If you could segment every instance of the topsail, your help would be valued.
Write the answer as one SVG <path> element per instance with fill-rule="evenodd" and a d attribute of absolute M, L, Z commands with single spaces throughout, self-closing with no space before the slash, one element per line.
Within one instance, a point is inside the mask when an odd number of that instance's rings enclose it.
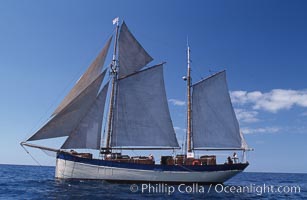
<path fill-rule="evenodd" d="M 137 71 L 153 60 L 153 59 L 135 38 L 129 30 L 124 21 L 123 23 L 120 30 L 119 41 L 118 40 L 119 46 L 119 67 L 120 65 L 119 76 L 120 78 L 128 75 L 133 73 Z"/>

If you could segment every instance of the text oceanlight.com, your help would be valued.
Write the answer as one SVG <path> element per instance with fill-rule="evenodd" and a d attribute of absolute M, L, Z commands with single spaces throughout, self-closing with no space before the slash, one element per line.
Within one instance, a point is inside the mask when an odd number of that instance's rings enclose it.
<path fill-rule="evenodd" d="M 230 193 L 234 194 L 247 193 L 252 193 L 257 195 L 261 195 L 269 193 L 273 194 L 276 193 L 282 193 L 286 194 L 295 193 L 301 193 L 301 188 L 297 185 L 270 185 L 264 184 L 260 185 L 252 184 L 243 186 L 235 185 L 214 184 L 206 185 L 201 185 L 197 183 L 189 184 L 185 184 L 171 185 L 164 183 L 160 183 L 154 184 L 149 183 L 145 184 L 134 184 L 130 185 L 130 192 L 137 192 L 145 194 L 164 194 L 171 195 L 176 192 L 188 194 L 201 194 L 213 192 L 218 193 Z"/>

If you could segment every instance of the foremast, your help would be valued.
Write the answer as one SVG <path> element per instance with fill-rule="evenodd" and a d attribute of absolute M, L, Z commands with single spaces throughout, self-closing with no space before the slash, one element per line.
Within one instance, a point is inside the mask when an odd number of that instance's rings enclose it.
<path fill-rule="evenodd" d="M 117 50 L 118 35 L 119 29 L 119 19 L 118 17 L 113 20 L 113 24 L 116 24 L 116 35 L 114 45 L 112 60 L 112 62 L 110 66 L 110 74 L 112 78 L 110 100 L 107 125 L 106 145 L 106 151 L 109 152 L 110 152 L 110 144 L 112 128 L 113 114 L 114 107 L 115 101 L 115 97 L 117 85 L 118 73 L 118 69 Z"/>
<path fill-rule="evenodd" d="M 111 82 L 108 117 L 104 136 L 106 145 L 101 148 L 101 154 L 108 154 L 115 149 L 173 149 L 179 147 L 172 124 L 168 107 L 164 81 L 163 72 L 163 63 L 143 69 L 153 59 L 146 51 L 129 30 L 124 21 L 118 25 L 118 17 L 116 21 L 116 36 L 114 46 L 113 60 L 110 68 L 111 74 Z M 155 108 L 160 107 L 160 109 Z"/>

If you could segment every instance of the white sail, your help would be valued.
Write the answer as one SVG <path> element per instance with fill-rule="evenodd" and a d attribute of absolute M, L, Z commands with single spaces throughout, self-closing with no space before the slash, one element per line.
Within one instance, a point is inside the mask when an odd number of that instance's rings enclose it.
<path fill-rule="evenodd" d="M 192 105 L 192 131 L 193 145 L 194 149 L 201 148 L 242 148 L 243 141 L 240 133 L 239 126 L 231 101 L 226 80 L 226 75 L 225 71 L 222 71 L 194 85 L 193 84 Z"/>
<path fill-rule="evenodd" d="M 137 71 L 153 60 L 153 59 L 145 50 L 141 45 L 135 38 L 129 30 L 124 21 L 123 23 L 120 30 L 120 31 L 118 43 L 119 43 L 118 48 L 119 46 L 119 64 L 120 68 L 119 73 L 119 77 L 121 78 L 125 76 L 133 73 Z"/>
<path fill-rule="evenodd" d="M 54 112 L 53 115 L 60 113 L 70 102 L 74 99 L 86 88 L 98 77 L 102 70 L 103 65 L 108 52 L 109 47 L 112 39 L 112 37 L 111 36 L 102 50 L 93 62 L 79 80 L 69 93 L 64 99 Z"/>
<path fill-rule="evenodd" d="M 74 129 L 78 126 L 78 124 L 84 117 L 94 102 L 96 98 L 98 92 L 106 71 L 102 72 L 94 82 L 93 82 L 65 107 L 60 113 L 56 115 L 32 136 L 26 141 L 38 140 L 42 139 L 46 139 L 65 136 L 69 136 Z"/>
<path fill-rule="evenodd" d="M 117 103 L 116 103 L 115 108 L 112 133 L 111 142 L 111 147 L 177 147 L 179 146 L 177 141 L 170 116 L 164 85 L 163 72 L 163 65 L 157 65 L 157 66 L 149 68 L 131 75 L 118 81 Z"/>
<path fill-rule="evenodd" d="M 109 83 L 107 83 L 103 88 L 92 105 L 88 112 L 78 125 L 71 133 L 65 142 L 60 149 L 100 149 L 101 133 L 102 123 L 106 97 Z"/>
<path fill-rule="evenodd" d="M 249 149 L 248 145 L 245 139 L 242 131 L 240 131 L 241 143 L 241 148 L 247 150 Z"/>

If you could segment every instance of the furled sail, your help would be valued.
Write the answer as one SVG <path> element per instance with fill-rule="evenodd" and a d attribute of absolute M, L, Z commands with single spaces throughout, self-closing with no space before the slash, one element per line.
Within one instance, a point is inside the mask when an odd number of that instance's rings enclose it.
<path fill-rule="evenodd" d="M 103 79 L 105 75 L 106 71 L 102 72 L 96 79 L 75 98 L 58 114 L 54 116 L 40 129 L 26 141 L 31 141 L 35 140 L 46 139 L 65 136 L 69 136 L 73 130 L 77 127 L 79 123 L 85 116 L 88 112 L 95 100 Z"/>
<path fill-rule="evenodd" d="M 65 142 L 60 149 L 100 149 L 101 134 L 101 130 L 104 110 L 107 93 L 109 83 L 107 83 L 96 98 L 94 103 L 92 104 L 90 109 L 85 116 L 80 122 L 77 127 L 73 130 Z"/>
<path fill-rule="evenodd" d="M 59 113 L 74 99 L 86 88 L 98 77 L 102 70 L 103 65 L 109 49 L 112 38 L 112 36 L 111 36 L 102 50 L 87 70 L 82 76 L 76 84 L 54 112 L 53 115 L 55 115 Z"/>
<path fill-rule="evenodd" d="M 117 100 L 115 108 L 112 133 L 111 138 L 111 147 L 157 147 L 174 148 L 179 147 L 172 124 L 169 111 L 164 84 L 163 71 L 163 66 L 162 64 L 144 70 L 118 80 L 118 85 Z"/>
<path fill-rule="evenodd" d="M 153 60 L 153 59 L 145 50 L 141 45 L 135 38 L 129 30 L 124 21 L 123 23 L 120 30 L 120 31 L 118 43 L 119 51 L 119 64 L 120 68 L 119 73 L 119 78 L 121 78 L 137 71 Z"/>
<path fill-rule="evenodd" d="M 226 80 L 226 72 L 222 71 L 193 85 L 192 104 L 192 129 L 193 145 L 194 149 L 211 148 L 246 148 L 242 146 L 245 142 L 244 139 L 240 133 L 239 126 L 231 101 Z"/>

